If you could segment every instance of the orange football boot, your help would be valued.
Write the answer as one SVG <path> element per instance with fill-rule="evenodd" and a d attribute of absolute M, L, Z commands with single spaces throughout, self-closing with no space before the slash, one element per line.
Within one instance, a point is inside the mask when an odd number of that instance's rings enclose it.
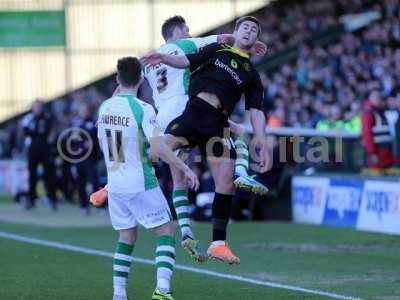
<path fill-rule="evenodd" d="M 227 242 L 225 240 L 224 245 L 220 245 L 216 246 L 211 244 L 208 249 L 207 253 L 211 259 L 217 260 L 229 263 L 230 264 L 240 264 L 240 259 L 232 253 Z"/>

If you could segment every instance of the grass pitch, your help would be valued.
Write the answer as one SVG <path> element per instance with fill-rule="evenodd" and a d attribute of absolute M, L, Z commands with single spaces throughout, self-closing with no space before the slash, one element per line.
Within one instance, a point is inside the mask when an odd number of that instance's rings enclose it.
<path fill-rule="evenodd" d="M 295 286 L 365 299 L 400 300 L 400 237 L 338 229 L 293 224 L 271 223 L 234 223 L 229 226 L 229 241 L 232 248 L 241 258 L 241 265 L 233 267 L 214 262 L 195 264 L 177 246 L 177 264 L 184 265 L 264 281 Z M 0 238 L 0 299 L 58 300 L 67 299 L 112 299 L 112 258 L 74 252 Z M 24 212 L 15 205 L 3 202 L 0 206 L 0 231 L 105 251 L 112 253 L 118 236 L 108 224 L 107 217 L 94 214 L 86 219 L 78 216 L 78 208 L 64 205 L 55 216 L 47 207 L 39 207 L 38 211 Z M 176 269 L 173 279 L 174 296 L 178 300 L 227 299 L 231 300 L 298 299 L 332 299 L 329 297 L 256 285 Z M 130 299 L 150 299 L 155 283 L 155 266 L 133 263 L 128 288 Z M 133 256 L 153 259 L 155 240 L 152 234 L 142 229 Z M 211 230 L 209 224 L 197 224 L 194 230 L 205 246 L 209 243 Z"/>

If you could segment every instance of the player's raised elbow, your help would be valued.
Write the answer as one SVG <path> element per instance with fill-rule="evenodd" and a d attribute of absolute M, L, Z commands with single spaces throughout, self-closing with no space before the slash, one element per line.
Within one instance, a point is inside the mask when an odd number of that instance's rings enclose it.
<path fill-rule="evenodd" d="M 162 62 L 165 64 L 175 68 L 182 69 L 188 68 L 190 66 L 190 62 L 188 58 L 184 55 L 163 55 L 162 58 Z"/>
<path fill-rule="evenodd" d="M 179 56 L 179 58 L 177 62 L 177 67 L 180 68 L 184 69 L 190 67 L 190 62 L 188 58 L 186 57 L 188 56 L 182 55 L 184 56 Z"/>

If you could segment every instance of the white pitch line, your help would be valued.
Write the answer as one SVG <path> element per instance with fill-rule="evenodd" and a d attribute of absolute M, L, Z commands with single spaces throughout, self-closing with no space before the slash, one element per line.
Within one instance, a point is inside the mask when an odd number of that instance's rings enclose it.
<path fill-rule="evenodd" d="M 288 290 L 323 296 L 329 297 L 333 299 L 352 300 L 364 300 L 356 297 L 342 295 L 323 291 L 310 289 L 294 286 L 265 281 L 263 281 L 237 275 L 226 274 L 208 270 L 178 264 L 174 266 L 177 269 L 191 272 L 210 276 L 220 278 L 243 282 L 255 285 Z M 51 241 L 27 237 L 10 233 L 0 231 L 0 237 L 13 240 L 64 250 L 112 258 L 114 253 L 83 247 Z M 154 265 L 155 264 L 153 260 L 136 257 L 134 257 L 133 261 L 139 263 L 150 265 Z"/>

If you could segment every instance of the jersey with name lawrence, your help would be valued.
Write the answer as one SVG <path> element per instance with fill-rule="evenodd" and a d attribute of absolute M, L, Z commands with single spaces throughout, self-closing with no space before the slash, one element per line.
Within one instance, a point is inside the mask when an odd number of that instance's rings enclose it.
<path fill-rule="evenodd" d="M 159 111 L 166 107 L 166 108 L 177 105 L 183 110 L 188 100 L 188 90 L 190 78 L 190 73 L 189 69 L 178 69 L 160 63 L 154 66 L 146 66 L 144 70 L 145 77 L 148 81 L 153 92 L 153 97 L 157 110 Z M 196 38 L 179 39 L 172 43 L 163 44 L 157 51 L 158 53 L 177 55 L 183 55 L 197 53 L 199 49 L 209 44 L 217 42 L 217 35 L 206 36 L 208 37 Z M 174 103 L 174 101 L 178 101 L 178 103 Z"/>
<path fill-rule="evenodd" d="M 157 123 L 154 109 L 148 104 L 129 94 L 117 94 L 103 103 L 99 109 L 98 126 L 98 132 L 97 134 L 101 148 L 103 152 L 107 169 L 108 181 L 107 187 L 109 192 L 127 194 L 137 193 L 157 187 L 158 183 L 152 163 L 148 154 L 149 150 L 149 139 L 154 136 L 158 135 L 159 128 Z"/>

